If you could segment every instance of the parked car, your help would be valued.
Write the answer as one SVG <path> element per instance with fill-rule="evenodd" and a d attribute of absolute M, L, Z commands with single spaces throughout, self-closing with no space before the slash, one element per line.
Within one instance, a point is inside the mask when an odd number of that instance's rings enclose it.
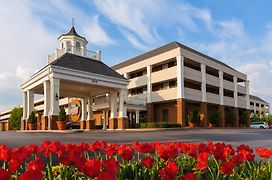
<path fill-rule="evenodd" d="M 66 127 L 66 129 L 70 130 L 75 129 L 80 129 L 80 124 L 77 122 L 73 123 L 75 122 L 67 122 Z"/>
<path fill-rule="evenodd" d="M 250 128 L 258 128 L 265 129 L 269 128 L 268 124 L 265 122 L 252 122 L 250 126 Z"/>

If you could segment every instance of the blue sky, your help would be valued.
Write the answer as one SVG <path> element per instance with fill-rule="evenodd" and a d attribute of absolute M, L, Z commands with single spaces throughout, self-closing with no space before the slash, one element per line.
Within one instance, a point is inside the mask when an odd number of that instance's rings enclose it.
<path fill-rule="evenodd" d="M 16 105 L 21 104 L 21 93 L 19 85 L 28 77 L 42 67 L 46 65 L 47 55 L 52 54 L 58 46 L 57 38 L 60 34 L 65 33 L 71 28 L 71 18 L 75 17 L 75 26 L 79 34 L 86 37 L 89 42 L 88 50 L 102 50 L 102 59 L 107 65 L 112 65 L 173 41 L 177 41 L 218 59 L 247 74 L 250 81 L 250 92 L 272 103 L 272 13 L 270 9 L 272 5 L 272 1 L 244 0 L 203 0 L 199 1 L 179 0 L 102 0 L 79 0 L 75 1 L 53 0 L 44 1 L 40 0 L 33 1 L 27 0 L 16 0 L 12 1 L 2 1 L 0 8 L 0 20 L 1 26 L 0 31 L 2 43 L 0 43 L 0 57 L 1 61 L 0 72 L 0 111 Z"/>

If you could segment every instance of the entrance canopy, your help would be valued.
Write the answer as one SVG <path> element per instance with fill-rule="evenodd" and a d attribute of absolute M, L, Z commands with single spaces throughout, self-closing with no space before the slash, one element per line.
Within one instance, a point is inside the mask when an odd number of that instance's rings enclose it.
<path fill-rule="evenodd" d="M 88 58 L 89 57 L 79 56 L 68 52 L 63 55 L 46 66 L 32 76 L 25 82 L 21 86 L 23 93 L 23 119 L 24 121 L 22 129 L 26 129 L 27 120 L 30 114 L 34 109 L 34 94 L 44 94 L 44 112 L 43 116 L 48 120 L 48 129 L 52 129 L 54 122 L 57 118 L 59 113 L 59 101 L 60 97 L 75 97 L 89 99 L 87 100 L 89 107 L 92 98 L 102 94 L 109 94 L 110 96 L 111 118 L 114 118 L 126 117 L 124 102 L 127 92 L 127 86 L 129 81 L 125 78 L 99 60 Z M 117 95 L 119 92 L 119 116 L 117 117 Z M 92 116 L 87 118 L 91 120 Z"/>

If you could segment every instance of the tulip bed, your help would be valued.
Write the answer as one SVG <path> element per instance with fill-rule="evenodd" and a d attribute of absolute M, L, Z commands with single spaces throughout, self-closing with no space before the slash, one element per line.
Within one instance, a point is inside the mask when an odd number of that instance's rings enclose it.
<path fill-rule="evenodd" d="M 209 142 L 197 144 L 178 142 L 172 142 L 162 143 L 158 142 L 150 143 L 144 143 L 134 142 L 130 145 L 107 144 L 103 141 L 97 141 L 90 144 L 85 143 L 77 144 L 62 144 L 59 142 L 53 142 L 45 141 L 39 146 L 35 145 L 26 146 L 10 149 L 4 145 L 0 145 L 0 159 L 2 167 L 0 169 L 0 180 L 18 179 L 22 180 L 57 179 L 61 180 L 80 179 L 95 179 L 102 180 L 125 179 L 166 179 L 164 180 L 178 179 L 188 180 L 199 179 L 272 179 L 272 171 L 270 159 L 272 151 L 268 149 L 260 147 L 256 149 L 254 154 L 253 149 L 243 144 L 234 149 L 231 144 Z M 255 161 L 255 154 L 259 156 L 261 160 Z"/>

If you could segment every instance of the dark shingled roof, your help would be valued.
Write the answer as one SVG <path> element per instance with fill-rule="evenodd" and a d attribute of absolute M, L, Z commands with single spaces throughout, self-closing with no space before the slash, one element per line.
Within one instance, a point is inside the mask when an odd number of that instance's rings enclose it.
<path fill-rule="evenodd" d="M 73 54 L 67 53 L 65 53 L 65 54 L 50 64 L 49 65 L 57 66 L 71 69 L 98 74 L 121 79 L 126 79 L 125 77 L 121 75 L 111 68 L 102 62 L 97 60 L 90 59 L 85 57 L 79 56 Z"/>
<path fill-rule="evenodd" d="M 257 100 L 262 102 L 269 103 L 260 98 L 256 96 L 250 95 L 249 94 L 251 100 L 252 99 Z"/>
<path fill-rule="evenodd" d="M 233 70 L 238 72 L 238 71 L 224 63 L 218 60 L 206 55 L 191 48 L 175 41 L 170 43 L 155 49 L 133 58 L 120 63 L 116 65 L 112 66 L 112 68 L 116 70 L 135 63 L 142 61 L 149 58 L 163 53 L 177 48 L 179 47 L 183 49 L 185 49 L 201 56 L 215 62 L 220 64 Z"/>
<path fill-rule="evenodd" d="M 85 39 L 87 41 L 85 38 L 85 37 L 80 36 L 76 31 L 74 27 L 72 27 L 68 33 L 64 34 L 63 34 L 59 37 L 64 36 L 70 36 L 71 35 L 79 37 Z"/>

